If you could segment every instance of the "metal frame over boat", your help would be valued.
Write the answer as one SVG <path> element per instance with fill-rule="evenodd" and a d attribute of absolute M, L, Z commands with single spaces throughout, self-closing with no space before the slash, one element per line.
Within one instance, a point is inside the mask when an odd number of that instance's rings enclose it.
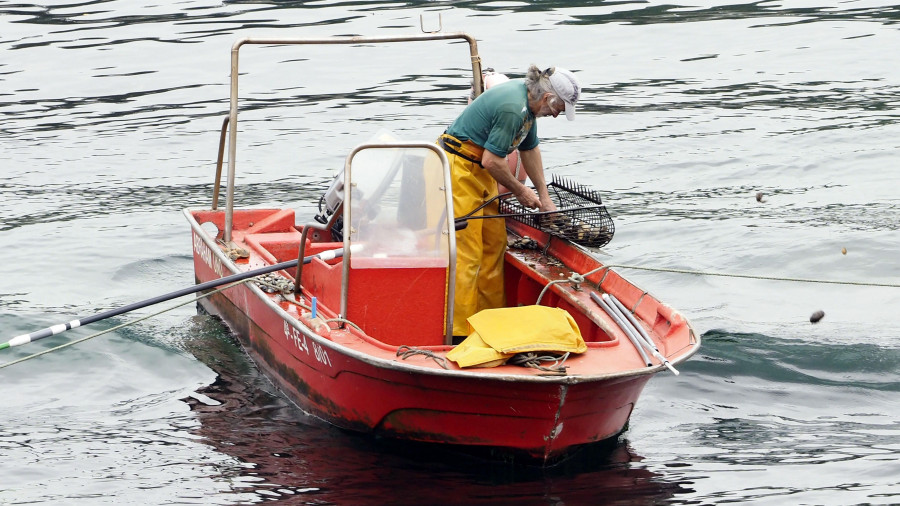
<path fill-rule="evenodd" d="M 442 150 L 431 143 L 380 141 L 360 145 L 347 157 L 339 185 L 344 188 L 340 210 L 321 222 L 298 224 L 293 209 L 234 209 L 239 49 L 246 44 L 362 44 L 461 39 L 469 43 L 475 93 L 481 90 L 481 66 L 474 38 L 463 33 L 437 33 L 400 37 L 340 37 L 321 39 L 240 39 L 232 47 L 231 108 L 223 133 L 212 209 L 185 209 L 192 230 L 195 279 L 200 283 L 298 258 L 297 269 L 276 272 L 281 284 L 267 289 L 254 281 L 235 285 L 202 300 L 203 308 L 227 322 L 258 367 L 299 407 L 341 428 L 410 440 L 500 449 L 548 463 L 581 446 L 614 437 L 624 430 L 644 385 L 655 374 L 689 359 L 701 343 L 684 317 L 591 256 L 585 248 L 517 221 L 506 220 L 510 240 L 530 236 L 534 249 L 508 249 L 505 259 L 505 287 L 508 307 L 538 304 L 565 309 L 577 324 L 588 351 L 566 358 L 564 372 L 514 365 L 461 369 L 445 357 L 453 347 L 451 331 L 455 258 L 454 226 L 448 162 Z M 229 161 L 225 210 L 216 208 L 226 124 L 228 128 Z M 625 310 L 618 314 L 600 309 L 603 299 Z M 659 350 L 654 361 L 638 344 L 642 338 L 645 347 Z M 337 251 L 337 255 L 310 256 Z"/>

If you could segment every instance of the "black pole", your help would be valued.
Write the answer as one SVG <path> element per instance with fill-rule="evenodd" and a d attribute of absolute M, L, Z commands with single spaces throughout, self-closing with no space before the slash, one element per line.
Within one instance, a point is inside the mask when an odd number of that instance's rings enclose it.
<path fill-rule="evenodd" d="M 86 317 L 50 327 L 29 334 L 25 334 L 15 337 L 6 343 L 0 344 L 0 350 L 6 348 L 23 344 L 61 333 L 67 330 L 92 323 L 186 295 L 234 282 L 240 281 L 260 275 L 293 267 L 299 263 L 297 259 L 288 261 L 212 280 L 162 295 Z M 321 256 L 324 260 L 343 256 L 343 248 L 334 250 L 330 250 L 303 258 L 303 264 L 311 262 L 313 258 Z"/>

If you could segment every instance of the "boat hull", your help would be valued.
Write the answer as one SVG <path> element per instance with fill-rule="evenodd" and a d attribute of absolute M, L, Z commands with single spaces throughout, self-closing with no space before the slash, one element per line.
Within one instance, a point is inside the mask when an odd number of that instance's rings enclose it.
<path fill-rule="evenodd" d="M 550 463 L 585 445 L 600 442 L 623 432 L 645 384 L 662 366 L 608 371 L 595 374 L 556 375 L 515 366 L 486 369 L 458 369 L 452 362 L 447 370 L 429 356 L 398 357 L 398 346 L 342 336 L 294 306 L 248 282 L 211 294 L 200 302 L 207 312 L 218 316 L 229 326 L 260 370 L 300 408 L 341 428 L 407 440 L 487 448 Z M 249 265 L 242 266 L 228 259 L 188 212 L 193 226 L 195 281 L 202 283 L 250 268 L 256 260 L 252 256 Z M 595 354 L 610 353 L 603 361 L 623 362 L 629 352 L 616 341 L 588 344 Z M 445 354 L 451 347 L 430 347 L 436 357 Z"/>
<path fill-rule="evenodd" d="M 231 296 L 217 294 L 201 302 L 205 310 L 222 318 L 260 369 L 291 400 L 305 411 L 341 428 L 409 440 L 446 444 L 487 446 L 549 462 L 582 445 L 601 441 L 617 435 L 624 430 L 636 402 L 650 375 L 569 384 L 555 381 L 519 383 L 502 379 L 476 379 L 418 374 L 369 364 L 307 340 L 287 339 L 284 335 L 284 319 L 254 303 L 252 295 L 231 288 Z"/>

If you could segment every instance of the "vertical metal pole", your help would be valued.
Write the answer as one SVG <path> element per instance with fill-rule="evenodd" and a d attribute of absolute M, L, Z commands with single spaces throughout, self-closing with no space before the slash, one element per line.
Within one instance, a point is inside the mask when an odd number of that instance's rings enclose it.
<path fill-rule="evenodd" d="M 231 52 L 230 100 L 229 127 L 229 151 L 225 221 L 225 229 L 223 235 L 223 240 L 227 244 L 232 241 L 233 216 L 234 200 L 235 172 L 238 94 L 239 60 L 239 49 L 247 39 L 243 38 L 234 43 Z"/>
<path fill-rule="evenodd" d="M 444 190 L 446 198 L 447 213 L 447 228 L 449 251 L 449 259 L 447 283 L 447 305 L 445 309 L 446 318 L 445 325 L 445 345 L 453 345 L 453 333 L 456 271 L 456 258 L 455 221 L 449 218 L 455 214 L 454 212 L 450 169 L 449 162 L 443 149 L 435 149 L 435 151 L 441 161 L 443 171 L 444 185 Z"/>
<path fill-rule="evenodd" d="M 227 127 L 229 123 L 229 116 L 223 119 L 220 136 L 220 141 L 217 160 L 212 205 L 211 210 L 217 210 L 221 183 L 221 177 L 224 154 L 226 136 L 227 134 Z"/>
<path fill-rule="evenodd" d="M 484 90 L 482 69 L 480 56 L 479 56 L 475 39 L 467 34 L 459 34 L 466 39 L 470 47 L 470 51 L 473 73 L 473 95 L 477 98 Z"/>

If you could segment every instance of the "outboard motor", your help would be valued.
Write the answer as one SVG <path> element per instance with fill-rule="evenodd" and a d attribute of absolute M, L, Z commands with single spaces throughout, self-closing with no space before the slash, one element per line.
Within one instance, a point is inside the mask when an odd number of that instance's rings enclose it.
<path fill-rule="evenodd" d="M 332 219 L 334 222 L 330 230 L 333 240 L 338 242 L 343 240 L 343 216 L 339 214 L 336 218 L 331 218 L 341 210 L 344 199 L 344 173 L 342 169 L 335 177 L 319 201 L 319 213 L 315 216 L 315 220 L 326 226 Z"/>

